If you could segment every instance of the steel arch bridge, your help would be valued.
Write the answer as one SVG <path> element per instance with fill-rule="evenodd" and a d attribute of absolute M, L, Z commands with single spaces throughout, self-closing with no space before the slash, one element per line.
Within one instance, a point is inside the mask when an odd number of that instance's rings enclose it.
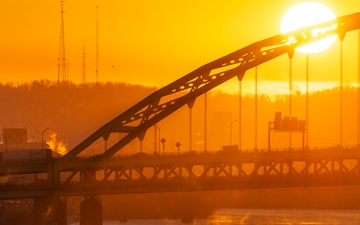
<path fill-rule="evenodd" d="M 308 27 L 289 33 L 277 35 L 254 43 L 211 62 L 202 66 L 153 93 L 100 128 L 78 145 L 61 158 L 55 161 L 52 167 L 49 176 L 51 183 L 58 184 L 60 177 L 60 173 L 72 171 L 73 177 L 77 172 L 71 162 L 76 156 L 85 151 L 91 145 L 97 141 L 102 139 L 106 142 L 110 135 L 116 133 L 122 133 L 123 137 L 114 144 L 108 147 L 104 153 L 97 158 L 101 160 L 106 160 L 110 158 L 130 142 L 136 138 L 143 139 L 147 130 L 166 117 L 185 105 L 192 108 L 196 98 L 215 87 L 236 76 L 241 80 L 247 70 L 264 63 L 284 54 L 288 54 L 291 59 L 296 48 L 302 45 L 319 40 L 332 35 L 338 35 L 339 39 L 342 41 L 346 33 L 360 28 L 360 13 L 356 13 L 336 18 L 335 20 Z"/>
<path fill-rule="evenodd" d="M 100 128 L 64 156 L 56 160 L 5 162 L 0 160 L 0 178 L 21 174 L 29 174 L 33 175 L 42 174 L 48 175 L 44 181 L 25 184 L 24 185 L 0 183 L 0 199 L 34 198 L 34 224 L 43 224 L 57 220 L 58 224 L 66 224 L 66 204 L 58 197 L 65 196 L 84 196 L 85 198 L 80 207 L 80 219 L 86 224 L 102 224 L 102 203 L 94 196 L 108 194 L 171 192 L 217 190 L 303 187 L 324 186 L 360 185 L 360 147 L 349 149 L 330 149 L 302 151 L 244 152 L 239 151 L 228 153 L 223 152 L 194 154 L 190 153 L 178 155 L 117 158 L 113 156 L 135 138 L 143 139 L 147 130 L 166 117 L 185 105 L 192 108 L 196 98 L 217 86 L 236 76 L 241 80 L 247 70 L 285 54 L 292 58 L 296 48 L 302 45 L 336 34 L 342 42 L 346 33 L 360 28 L 360 12 L 330 21 L 285 34 L 278 35 L 259 41 L 202 66 L 150 95 Z M 107 141 L 111 134 L 120 133 L 124 136 L 100 155 L 85 160 L 77 157 L 99 140 Z M 54 208 L 53 218 L 46 218 L 49 211 Z"/>

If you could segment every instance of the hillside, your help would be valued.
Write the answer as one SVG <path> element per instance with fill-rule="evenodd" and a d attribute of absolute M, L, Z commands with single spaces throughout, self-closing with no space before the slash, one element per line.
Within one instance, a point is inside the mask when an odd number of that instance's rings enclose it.
<path fill-rule="evenodd" d="M 17 84 L 0 84 L 0 100 L 1 104 L 0 117 L 0 129 L 7 128 L 28 128 L 29 141 L 39 142 L 41 138 L 41 132 L 46 128 L 50 128 L 46 133 L 47 139 L 52 132 L 71 149 L 103 125 L 156 90 L 156 88 L 122 83 L 90 83 L 86 84 L 58 83 L 42 80 L 29 83 Z M 339 89 L 330 89 L 311 93 L 309 100 L 309 145 L 314 147 L 337 145 L 339 138 Z M 229 144 L 230 134 L 230 124 L 232 121 L 232 144 L 239 144 L 239 96 L 216 91 L 211 91 L 208 96 L 207 116 L 208 150 L 219 150 L 221 146 Z M 178 152 L 175 143 L 179 141 L 182 145 L 181 151 L 188 151 L 189 135 L 189 109 L 184 107 L 158 124 L 161 137 L 167 139 L 167 151 Z M 267 149 L 268 131 L 268 123 L 274 120 L 275 111 L 282 112 L 282 116 L 288 116 L 289 104 L 288 96 L 282 95 L 267 96 L 261 95 L 258 99 L 258 148 Z M 357 145 L 357 88 L 344 87 L 344 104 L 343 123 L 344 145 Z M 253 149 L 255 145 L 255 111 L 253 95 L 242 96 L 242 133 L 241 140 L 243 149 Z M 204 97 L 200 96 L 195 102 L 192 118 L 193 150 L 202 151 L 204 147 Z M 292 98 L 292 116 L 305 120 L 305 96 L 297 91 Z M 272 148 L 288 148 L 288 134 L 271 132 Z M 143 143 L 144 152 L 152 153 L 154 149 L 154 138 L 153 129 L 149 129 Z M 302 147 L 302 134 L 293 134 L 293 141 L 294 147 Z M 130 146 L 137 151 L 139 147 L 138 139 Z"/>

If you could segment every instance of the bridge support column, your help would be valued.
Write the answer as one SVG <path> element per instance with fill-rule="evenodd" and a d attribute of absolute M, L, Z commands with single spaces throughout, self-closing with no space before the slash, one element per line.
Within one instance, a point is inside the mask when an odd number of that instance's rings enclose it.
<path fill-rule="evenodd" d="M 199 197 L 196 192 L 195 192 L 187 194 L 187 197 L 184 198 L 180 208 L 180 212 L 179 213 L 181 220 L 182 223 L 190 223 L 192 224 L 197 216 L 197 210 L 200 206 L 198 205 L 199 199 Z"/>
<path fill-rule="evenodd" d="M 36 198 L 34 199 L 33 218 L 33 225 L 67 225 L 67 213 L 66 204 L 63 200 L 58 197 L 44 197 L 40 198 Z"/>
<path fill-rule="evenodd" d="M 83 202 L 81 202 L 80 207 L 80 225 L 102 225 L 103 223 L 102 207 L 102 203 L 100 199 L 96 196 L 86 196 Z"/>

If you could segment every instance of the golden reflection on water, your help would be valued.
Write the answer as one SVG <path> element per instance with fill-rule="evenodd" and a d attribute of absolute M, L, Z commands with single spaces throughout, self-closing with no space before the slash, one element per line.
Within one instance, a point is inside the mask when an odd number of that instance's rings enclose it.
<path fill-rule="evenodd" d="M 265 225 L 269 224 L 276 225 L 351 225 L 360 224 L 360 211 L 356 210 L 292 210 L 260 209 L 224 209 L 216 212 L 208 221 L 205 225 L 227 225 L 244 224 L 248 225 L 252 224 Z M 193 224 L 203 224 L 199 222 Z"/>
<path fill-rule="evenodd" d="M 218 211 L 212 216 L 205 219 L 196 219 L 191 223 L 183 223 L 178 219 L 141 220 L 131 220 L 121 223 L 118 221 L 104 221 L 103 225 L 242 225 L 240 224 L 247 225 L 360 225 L 360 210 L 305 210 L 279 209 L 223 209 Z M 79 225 L 79 223 L 71 224 L 72 225 Z"/>
<path fill-rule="evenodd" d="M 246 221 L 248 219 L 249 215 L 248 213 L 246 214 L 239 217 L 241 218 L 235 219 L 236 217 L 232 214 L 222 214 L 216 215 L 212 218 L 211 219 L 211 224 L 215 225 L 230 224 L 247 224 Z"/>

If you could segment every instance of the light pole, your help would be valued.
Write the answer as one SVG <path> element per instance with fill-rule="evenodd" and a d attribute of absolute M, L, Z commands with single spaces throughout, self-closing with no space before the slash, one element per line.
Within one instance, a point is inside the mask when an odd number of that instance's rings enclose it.
<path fill-rule="evenodd" d="M 342 35 L 338 37 L 340 38 L 340 118 L 339 121 L 340 119 L 340 147 L 342 147 L 343 143 L 343 42 L 344 36 Z"/>
<path fill-rule="evenodd" d="M 233 120 L 230 124 L 230 147 L 232 144 L 232 124 L 235 122 L 237 122 L 237 120 Z"/>
<path fill-rule="evenodd" d="M 154 126 L 154 153 L 158 152 L 157 151 L 157 133 L 158 127 L 156 123 Z"/>
<path fill-rule="evenodd" d="M 204 151 L 207 151 L 207 92 L 205 92 L 204 97 Z"/>
<path fill-rule="evenodd" d="M 239 113 L 238 117 L 239 119 L 239 140 L 238 147 L 240 151 L 242 148 L 242 82 L 240 79 L 239 84 Z"/>
<path fill-rule="evenodd" d="M 159 156 L 161 152 L 160 142 L 161 142 L 160 138 L 161 132 L 160 127 L 158 127 L 158 134 L 159 132 L 158 137 L 159 144 L 159 148 L 158 152 L 159 150 Z"/>
<path fill-rule="evenodd" d="M 309 53 L 307 53 L 306 56 L 306 133 L 307 131 L 306 138 L 306 147 L 308 150 L 309 146 Z"/>
<path fill-rule="evenodd" d="M 255 148 L 256 152 L 258 149 L 257 145 L 258 129 L 258 68 L 256 65 L 255 70 L 255 111 L 255 125 L 254 123 L 255 129 L 254 139 L 255 141 Z"/>
<path fill-rule="evenodd" d="M 44 133 L 50 128 L 46 128 L 42 131 L 41 138 L 42 136 L 41 143 L 41 148 L 43 151 L 44 147 Z"/>
<path fill-rule="evenodd" d="M 357 110 L 358 122 L 358 141 L 357 145 L 359 149 L 360 143 L 360 30 L 358 30 L 358 86 L 357 91 L 358 97 L 357 102 L 358 112 Z"/>
<path fill-rule="evenodd" d="M 295 49 L 291 49 L 288 53 L 289 59 L 289 117 L 291 121 L 292 119 L 292 62 L 295 51 Z M 292 148 L 292 132 L 290 128 L 289 130 L 289 150 L 293 149 Z"/>

